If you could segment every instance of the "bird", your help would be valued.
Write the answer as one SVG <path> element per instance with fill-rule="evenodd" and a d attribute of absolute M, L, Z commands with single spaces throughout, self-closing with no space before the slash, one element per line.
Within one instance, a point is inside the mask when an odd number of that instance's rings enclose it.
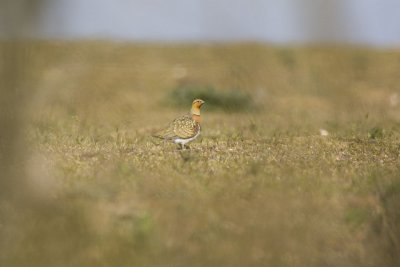
<path fill-rule="evenodd" d="M 186 144 L 196 139 L 200 135 L 201 129 L 200 123 L 202 119 L 200 114 L 200 110 L 205 101 L 200 99 L 196 99 L 192 102 L 192 106 L 189 114 L 184 115 L 175 119 L 171 122 L 165 128 L 158 131 L 152 134 L 152 136 L 158 138 L 174 142 L 172 143 L 180 144 L 182 150 L 184 149 Z"/>

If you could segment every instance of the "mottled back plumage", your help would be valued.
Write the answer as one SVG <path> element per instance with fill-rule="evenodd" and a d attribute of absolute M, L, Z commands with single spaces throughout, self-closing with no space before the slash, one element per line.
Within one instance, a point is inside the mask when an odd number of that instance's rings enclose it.
<path fill-rule="evenodd" d="M 159 131 L 152 135 L 156 137 L 168 140 L 173 140 L 178 138 L 183 139 L 188 139 L 194 137 L 200 130 L 200 124 L 197 122 L 193 120 L 191 115 L 184 115 L 184 116 L 174 119 L 166 128 Z"/>

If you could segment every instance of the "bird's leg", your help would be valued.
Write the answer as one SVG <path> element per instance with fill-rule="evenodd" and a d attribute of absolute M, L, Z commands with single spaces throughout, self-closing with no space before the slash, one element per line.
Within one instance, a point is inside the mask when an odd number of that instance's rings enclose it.
<path fill-rule="evenodd" d="M 182 142 L 181 144 L 181 149 L 184 150 L 185 148 L 185 146 Z"/>

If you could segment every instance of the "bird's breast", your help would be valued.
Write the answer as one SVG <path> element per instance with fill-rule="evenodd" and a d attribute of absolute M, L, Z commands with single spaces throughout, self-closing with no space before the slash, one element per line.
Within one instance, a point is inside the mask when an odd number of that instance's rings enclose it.
<path fill-rule="evenodd" d="M 192 119 L 198 123 L 201 123 L 201 119 L 202 120 L 200 115 L 198 115 L 192 114 Z"/>

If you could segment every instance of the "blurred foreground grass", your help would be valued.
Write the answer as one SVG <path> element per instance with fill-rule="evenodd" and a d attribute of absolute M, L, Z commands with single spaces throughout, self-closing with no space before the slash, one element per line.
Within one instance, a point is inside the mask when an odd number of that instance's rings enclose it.
<path fill-rule="evenodd" d="M 14 101 L 11 106 L 18 109 L 23 119 L 16 131 L 23 132 L 20 142 L 26 144 L 13 158 L 12 164 L 25 162 L 26 179 L 13 181 L 12 192 L 21 196 L 1 198 L 0 207 L 0 266 L 398 266 L 400 250 L 400 110 L 400 51 L 379 51 L 343 47 L 281 48 L 253 44 L 233 45 L 138 45 L 90 42 L 76 43 L 37 43 L 20 43 L 17 51 L 25 56 L 19 61 L 20 81 L 14 85 L 17 91 L 29 92 L 28 104 Z M 190 109 L 183 103 L 197 93 L 202 97 L 211 99 L 211 104 L 221 104 L 220 109 L 203 107 L 204 117 L 202 139 L 191 145 L 191 150 L 178 151 L 174 145 L 161 143 L 149 137 L 149 132 Z M 28 190 L 17 190 L 23 182 Z M 5 75 L 3 79 L 19 79 Z M 2 92 L 8 91 L 4 82 Z M 0 188 L 2 194 L 9 190 Z"/>

